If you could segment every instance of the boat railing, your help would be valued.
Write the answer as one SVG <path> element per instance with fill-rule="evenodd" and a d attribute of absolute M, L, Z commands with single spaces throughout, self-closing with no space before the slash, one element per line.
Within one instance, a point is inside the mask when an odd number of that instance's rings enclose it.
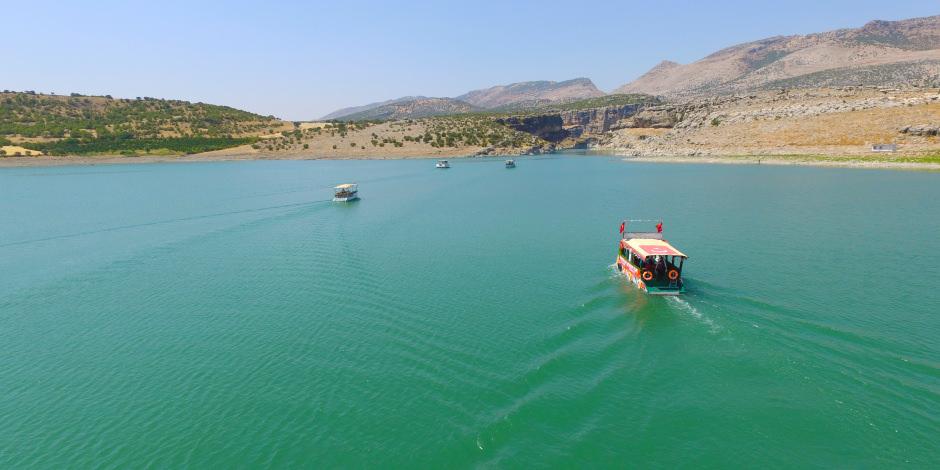
<path fill-rule="evenodd" d="M 664 235 L 660 232 L 624 232 L 623 237 L 625 239 L 631 239 L 635 238 L 646 239 L 653 239 L 662 240 Z"/>

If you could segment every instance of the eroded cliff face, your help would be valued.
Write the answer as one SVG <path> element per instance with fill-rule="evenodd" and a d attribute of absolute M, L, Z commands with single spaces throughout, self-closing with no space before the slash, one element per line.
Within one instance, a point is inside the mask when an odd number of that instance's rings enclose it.
<path fill-rule="evenodd" d="M 532 134 L 549 142 L 555 143 L 560 142 L 569 136 L 564 126 L 563 120 L 559 114 L 546 114 L 544 115 L 534 115 L 528 116 L 510 117 L 498 120 L 499 123 L 507 126 L 515 130 Z"/>
<path fill-rule="evenodd" d="M 581 135 L 595 134 L 601 134 L 610 130 L 617 125 L 624 119 L 635 115 L 641 108 L 642 104 L 631 104 L 627 105 L 615 106 L 568 111 L 560 113 L 565 128 L 580 127 L 579 131 Z"/>
<path fill-rule="evenodd" d="M 597 138 L 610 131 L 627 127 L 672 127 L 676 122 L 674 108 L 664 107 L 646 107 L 642 104 L 623 105 L 603 107 L 500 119 L 499 122 L 516 130 L 529 133 L 556 144 L 563 148 L 583 148 L 586 142 Z"/>
<path fill-rule="evenodd" d="M 625 128 L 670 128 L 675 127 L 679 120 L 679 110 L 676 106 L 670 105 L 645 107 L 630 118 L 623 121 L 616 127 L 612 127 L 608 130 L 615 130 Z"/>

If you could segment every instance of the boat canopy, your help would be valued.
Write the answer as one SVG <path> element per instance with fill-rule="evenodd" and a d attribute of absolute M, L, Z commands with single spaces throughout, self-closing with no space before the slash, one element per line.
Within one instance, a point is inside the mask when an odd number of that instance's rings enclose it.
<path fill-rule="evenodd" d="M 357 185 L 353 183 L 344 183 L 346 184 L 341 184 L 336 186 L 335 189 L 338 190 L 346 190 L 355 189 Z"/>
<path fill-rule="evenodd" d="M 649 238 L 634 238 L 632 239 L 625 239 L 623 242 L 624 246 L 632 251 L 642 258 L 659 255 L 662 256 L 678 256 L 684 258 L 689 258 L 664 240 Z"/>

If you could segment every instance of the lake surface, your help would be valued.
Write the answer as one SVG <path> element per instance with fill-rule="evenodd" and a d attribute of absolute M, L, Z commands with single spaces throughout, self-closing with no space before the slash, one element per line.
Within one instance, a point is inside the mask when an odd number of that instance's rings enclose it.
<path fill-rule="evenodd" d="M 432 160 L 245 162 L 3 169 L 0 178 L 0 467 L 360 467 L 568 466 L 807 467 L 937 467 L 940 452 L 940 173 L 787 167 L 625 163 L 615 158 L 551 156 L 519 159 L 513 171 L 494 159 L 456 160 L 450 170 L 434 170 Z M 666 237 L 691 257 L 684 269 L 689 293 L 680 299 L 651 298 L 627 285 L 613 270 L 620 219 L 664 217 Z M 332 184 L 359 181 L 363 200 L 346 205 L 328 202 Z"/>

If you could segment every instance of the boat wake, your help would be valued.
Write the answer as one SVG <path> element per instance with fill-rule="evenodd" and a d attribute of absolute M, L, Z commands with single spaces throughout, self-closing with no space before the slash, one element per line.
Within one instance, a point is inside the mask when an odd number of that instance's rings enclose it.
<path fill-rule="evenodd" d="M 615 279 L 622 278 L 623 274 L 619 271 L 617 267 L 617 263 L 616 262 L 609 265 L 608 268 L 610 272 L 610 277 L 611 279 Z"/>
<path fill-rule="evenodd" d="M 684 299 L 677 296 L 671 296 L 666 298 L 670 304 L 676 307 L 677 309 L 690 315 L 697 320 L 708 326 L 711 333 L 715 334 L 721 331 L 721 329 L 713 320 L 706 316 L 694 306 Z"/>

